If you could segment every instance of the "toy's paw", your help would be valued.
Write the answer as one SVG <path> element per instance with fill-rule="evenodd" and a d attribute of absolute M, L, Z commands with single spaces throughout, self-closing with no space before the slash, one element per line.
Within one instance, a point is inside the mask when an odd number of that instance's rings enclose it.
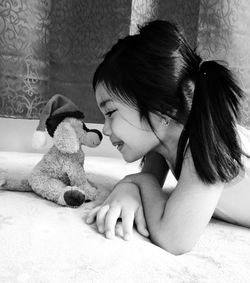
<path fill-rule="evenodd" d="M 97 193 L 97 188 L 93 186 L 93 183 L 90 184 L 89 180 L 88 182 L 87 180 L 86 184 L 85 184 L 83 189 L 85 194 L 86 199 L 85 201 L 87 202 L 95 200 Z"/>
<path fill-rule="evenodd" d="M 6 180 L 5 179 L 1 179 L 0 177 L 0 187 L 4 187 L 2 186 L 6 185 Z"/>
<path fill-rule="evenodd" d="M 1 187 L 5 185 L 7 181 L 6 180 L 6 176 L 4 175 L 6 175 L 5 171 L 0 171 L 0 187 Z"/>
<path fill-rule="evenodd" d="M 81 192 L 77 190 L 70 190 L 64 193 L 64 199 L 65 201 L 68 206 L 76 207 L 82 205 L 82 204 L 85 200 L 85 195 Z"/>

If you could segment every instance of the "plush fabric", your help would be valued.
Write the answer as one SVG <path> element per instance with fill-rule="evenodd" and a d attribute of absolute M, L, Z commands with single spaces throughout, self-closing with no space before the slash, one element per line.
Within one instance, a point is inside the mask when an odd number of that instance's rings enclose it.
<path fill-rule="evenodd" d="M 114 183 L 125 175 L 138 170 L 138 164 L 126 164 L 119 159 L 87 156 L 85 162 L 85 168 L 88 178 L 98 186 L 98 193 L 96 201 L 85 204 L 76 209 L 60 206 L 44 199 L 30 192 L 20 192 L 0 191 L 0 282 L 53 283 L 108 282 L 106 283 L 119 282 L 141 282 L 146 283 L 159 282 L 179 282 L 192 283 L 197 282 L 248 283 L 250 276 L 250 230 L 213 219 L 208 226 L 196 246 L 190 253 L 180 256 L 174 256 L 154 245 L 147 239 L 141 236 L 135 230 L 132 240 L 127 242 L 118 237 L 113 240 L 108 240 L 102 235 L 97 233 L 95 224 L 91 225 L 84 224 L 86 213 L 95 205 L 102 202 L 110 192 Z M 2 174 L 13 174 L 18 178 L 23 178 L 41 158 L 40 154 L 13 153 L 3 152 L 0 155 L 0 166 Z M 169 179 L 171 186 L 175 185 L 173 179 Z"/>

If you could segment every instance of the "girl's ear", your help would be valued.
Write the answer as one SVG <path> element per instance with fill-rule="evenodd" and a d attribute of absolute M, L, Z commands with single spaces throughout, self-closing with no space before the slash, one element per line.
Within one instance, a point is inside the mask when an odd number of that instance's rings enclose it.
<path fill-rule="evenodd" d="M 162 115 L 161 120 L 161 126 L 164 127 L 168 127 L 170 123 L 171 119 L 171 118 L 166 115 Z"/>
<path fill-rule="evenodd" d="M 80 146 L 79 140 L 74 129 L 71 125 L 70 123 L 65 121 L 66 122 L 61 122 L 56 129 L 54 133 L 54 143 L 58 150 L 64 153 L 75 153 L 79 150 Z"/>

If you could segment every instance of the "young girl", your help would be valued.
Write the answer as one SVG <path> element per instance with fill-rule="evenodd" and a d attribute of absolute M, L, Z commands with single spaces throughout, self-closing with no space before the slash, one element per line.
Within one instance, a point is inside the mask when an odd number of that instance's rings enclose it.
<path fill-rule="evenodd" d="M 234 224 L 250 227 L 250 132 L 237 124 L 242 92 L 227 68 L 215 61 L 203 61 L 188 44 L 174 25 L 166 21 L 154 21 L 141 28 L 139 34 L 120 39 L 107 54 L 94 75 L 93 84 L 98 105 L 105 117 L 103 133 L 109 137 L 112 143 L 121 153 L 128 163 L 145 157 L 142 172 L 127 176 L 116 185 L 113 191 L 103 204 L 93 209 L 87 217 L 88 224 L 96 221 L 99 232 L 110 238 L 114 237 L 117 220 L 121 219 L 125 239 L 129 240 L 134 222 L 139 232 L 145 236 L 149 236 L 153 243 L 176 255 L 185 253 L 191 250 L 213 216 Z M 169 168 L 178 181 L 176 187 L 168 198 L 162 191 L 162 187 Z"/>

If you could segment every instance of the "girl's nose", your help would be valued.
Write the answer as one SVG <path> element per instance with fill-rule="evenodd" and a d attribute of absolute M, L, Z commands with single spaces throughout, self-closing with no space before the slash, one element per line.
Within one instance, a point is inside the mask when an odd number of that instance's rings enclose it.
<path fill-rule="evenodd" d="M 109 124 L 106 120 L 105 122 L 102 130 L 102 133 L 106 136 L 110 136 L 111 134 L 111 129 Z"/>

